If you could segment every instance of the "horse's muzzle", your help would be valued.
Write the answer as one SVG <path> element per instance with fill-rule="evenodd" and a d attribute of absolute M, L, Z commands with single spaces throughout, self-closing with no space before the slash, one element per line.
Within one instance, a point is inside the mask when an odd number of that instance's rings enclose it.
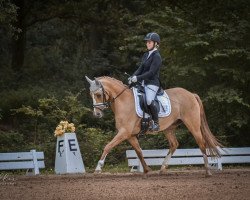
<path fill-rule="evenodd" d="M 94 110 L 93 115 L 98 118 L 102 118 L 103 116 L 103 115 L 102 111 L 95 111 Z"/>

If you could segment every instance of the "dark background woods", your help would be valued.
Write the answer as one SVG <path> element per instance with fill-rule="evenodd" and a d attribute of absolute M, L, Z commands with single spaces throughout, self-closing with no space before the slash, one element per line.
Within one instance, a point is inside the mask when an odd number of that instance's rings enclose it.
<path fill-rule="evenodd" d="M 93 167 L 98 159 L 104 146 L 115 134 L 113 115 L 110 111 L 105 111 L 105 119 L 93 119 L 91 111 L 91 100 L 88 94 L 88 84 L 83 78 L 85 74 L 92 78 L 104 75 L 112 76 L 127 83 L 123 72 L 132 73 L 136 68 L 145 49 L 143 38 L 146 33 L 156 31 L 162 38 L 160 49 L 163 60 L 163 65 L 161 73 L 161 80 L 165 88 L 182 87 L 199 94 L 204 103 L 210 128 L 225 146 L 250 146 L 249 125 L 249 102 L 250 56 L 249 52 L 250 30 L 250 2 L 245 0 L 204 0 L 194 1 L 174 0 L 156 1 L 94 0 L 90 1 L 82 0 L 43 0 L 39 1 L 17 0 L 0 0 L 0 137 L 0 152 L 19 151 L 29 150 L 33 148 L 44 151 L 47 159 L 47 166 L 53 167 L 55 146 L 54 129 L 61 119 L 67 119 L 76 125 L 78 138 L 85 163 L 89 168 Z M 167 144 L 163 136 L 150 136 L 140 139 L 143 148 L 166 148 Z M 125 150 L 131 147 L 125 142 L 113 150 L 108 157 L 108 164 L 114 164 L 124 161 Z M 195 142 L 184 127 L 180 127 L 177 134 L 181 147 L 196 147 Z"/>

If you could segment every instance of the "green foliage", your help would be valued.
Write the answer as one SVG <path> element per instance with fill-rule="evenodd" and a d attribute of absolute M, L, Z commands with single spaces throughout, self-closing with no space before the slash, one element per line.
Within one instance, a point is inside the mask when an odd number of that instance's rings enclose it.
<path fill-rule="evenodd" d="M 48 98 L 39 99 L 37 108 L 33 108 L 30 106 L 24 106 L 24 105 L 20 108 L 11 110 L 16 114 L 24 114 L 25 116 L 22 115 L 18 117 L 21 117 L 25 121 L 28 119 L 31 125 L 33 121 L 34 126 L 34 130 L 35 136 L 37 135 L 38 127 L 39 126 L 43 126 L 41 127 L 47 126 L 47 130 L 40 130 L 42 131 L 46 131 L 46 132 L 51 130 L 51 125 L 54 125 L 54 127 L 62 120 L 66 120 L 72 122 L 76 125 L 78 125 L 81 123 L 81 119 L 89 110 L 88 108 L 84 107 L 81 103 L 77 98 L 79 94 L 75 95 L 69 92 L 68 95 L 63 98 L 59 100 L 54 97 Z M 25 117 L 26 116 L 29 118 L 25 119 Z"/>
<path fill-rule="evenodd" d="M 15 31 L 20 32 L 21 30 L 15 28 L 12 23 L 16 21 L 17 13 L 17 9 L 18 9 L 16 5 L 9 0 L 0 0 L 0 28 L 4 29 L 8 34 L 13 35 Z"/>
<path fill-rule="evenodd" d="M 24 142 L 24 140 L 23 136 L 18 133 L 13 131 L 7 132 L 0 131 L 0 152 L 10 152 L 14 150 L 19 151 L 17 150 L 22 150 Z"/>
<path fill-rule="evenodd" d="M 1 120 L 3 116 L 2 115 L 2 109 L 0 107 L 0 120 Z"/>

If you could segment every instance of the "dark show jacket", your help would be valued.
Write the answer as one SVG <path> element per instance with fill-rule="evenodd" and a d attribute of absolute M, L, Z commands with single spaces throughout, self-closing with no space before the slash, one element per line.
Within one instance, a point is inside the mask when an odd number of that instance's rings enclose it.
<path fill-rule="evenodd" d="M 141 83 L 144 79 L 144 83 L 147 85 L 153 85 L 160 86 L 159 75 L 160 68 L 162 64 L 162 61 L 161 56 L 158 50 L 154 50 L 156 51 L 153 51 L 149 58 L 147 59 L 149 52 L 144 53 L 143 57 L 142 58 L 142 62 L 138 69 L 137 69 L 133 75 L 133 76 L 137 76 L 137 80 Z"/>

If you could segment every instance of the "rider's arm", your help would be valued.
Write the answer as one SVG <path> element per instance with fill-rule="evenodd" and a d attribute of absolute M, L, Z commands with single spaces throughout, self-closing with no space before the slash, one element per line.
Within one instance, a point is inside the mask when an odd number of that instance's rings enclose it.
<path fill-rule="evenodd" d="M 142 56 L 142 61 L 138 69 L 134 72 L 132 76 L 137 76 L 142 74 L 144 66 L 143 68 L 143 64 L 146 59 L 148 55 L 148 53 L 144 53 L 143 58 Z"/>
<path fill-rule="evenodd" d="M 147 79 L 150 79 L 154 77 L 152 76 L 155 76 L 159 70 L 162 62 L 161 58 L 159 54 L 155 54 L 153 58 L 153 60 L 150 66 L 150 70 L 143 74 L 137 76 L 137 80 L 140 81 Z"/>

